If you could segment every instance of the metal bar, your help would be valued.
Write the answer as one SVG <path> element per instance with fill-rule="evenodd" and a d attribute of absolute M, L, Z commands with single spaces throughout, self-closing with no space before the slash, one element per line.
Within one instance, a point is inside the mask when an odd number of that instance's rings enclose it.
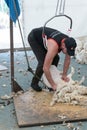
<path fill-rule="evenodd" d="M 59 0 L 57 2 L 57 3 L 55 15 L 57 15 L 59 4 Z"/>
<path fill-rule="evenodd" d="M 63 5 L 63 12 L 62 12 L 64 15 L 65 7 L 65 0 L 64 0 Z"/>
<path fill-rule="evenodd" d="M 57 11 L 58 13 L 59 14 L 64 14 L 65 6 L 65 0 L 58 0 L 57 3 L 55 15 L 57 15 Z"/>
<path fill-rule="evenodd" d="M 64 14 L 60 14 L 62 15 L 57 15 L 52 17 L 48 20 L 46 21 L 43 27 L 43 30 L 42 35 L 46 34 L 44 32 L 44 28 L 46 27 L 47 23 L 54 19 L 54 18 L 59 17 L 65 17 L 69 19 L 70 21 L 70 29 L 72 29 L 72 19 L 68 16 Z"/>
<path fill-rule="evenodd" d="M 62 0 L 60 2 L 59 10 L 59 14 L 63 14 L 61 13 L 62 7 L 62 2 L 63 4 Z"/>
<path fill-rule="evenodd" d="M 14 51 L 13 47 L 14 49 L 13 40 L 13 23 L 11 19 L 10 20 L 10 57 L 11 71 L 11 88 L 13 92 L 14 81 L 13 83 L 14 77 Z"/>

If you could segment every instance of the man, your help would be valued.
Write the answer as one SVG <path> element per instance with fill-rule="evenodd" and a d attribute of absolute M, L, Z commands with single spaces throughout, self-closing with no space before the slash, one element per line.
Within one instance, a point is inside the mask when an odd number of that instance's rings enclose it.
<path fill-rule="evenodd" d="M 41 27 L 39 28 L 33 29 L 28 36 L 28 40 L 31 47 L 38 61 L 38 64 L 36 70 L 35 75 L 32 80 L 31 85 L 32 88 L 37 91 L 42 91 L 42 88 L 37 84 L 39 84 L 39 80 L 41 77 L 43 73 L 44 72 L 46 76 L 47 79 L 51 85 L 53 90 L 56 90 L 57 85 L 55 83 L 52 78 L 50 71 L 49 71 L 51 64 L 57 66 L 59 61 L 59 57 L 58 53 L 60 53 L 62 51 L 65 55 L 65 59 L 63 68 L 62 79 L 66 82 L 70 81 L 69 80 L 67 76 L 67 72 L 69 68 L 71 56 L 74 56 L 74 54 L 76 46 L 76 42 L 73 38 L 69 37 L 66 35 L 62 33 L 61 32 L 51 28 L 45 27 L 44 29 L 44 33 L 45 41 L 43 42 L 42 34 L 43 30 L 43 27 Z"/>

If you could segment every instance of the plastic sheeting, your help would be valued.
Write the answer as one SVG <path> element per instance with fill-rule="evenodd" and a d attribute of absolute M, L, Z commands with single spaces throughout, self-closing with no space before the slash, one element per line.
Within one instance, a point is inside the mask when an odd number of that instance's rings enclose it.
<path fill-rule="evenodd" d="M 34 1 L 36 0 L 29 1 L 31 0 L 22 0 L 22 4 L 23 8 L 22 12 L 23 18 L 23 25 L 24 37 L 27 44 L 27 36 L 30 31 L 34 28 L 42 26 L 44 26 L 44 25 L 47 20 L 55 15 L 56 8 L 57 4 L 57 0 L 43 0 L 45 1 L 39 0 Z M 87 0 L 82 1 L 78 0 L 66 0 L 65 7 L 65 9 L 64 14 L 65 14 L 72 18 L 73 22 L 73 27 L 71 32 L 71 36 L 76 37 L 84 36 L 87 35 L 86 21 L 87 17 L 86 18 L 87 10 Z M 66 33 L 70 25 L 69 20 L 68 20 L 64 17 L 60 18 L 58 17 L 49 22 L 46 26 L 47 26 L 58 29 L 59 30 L 65 33 Z"/>

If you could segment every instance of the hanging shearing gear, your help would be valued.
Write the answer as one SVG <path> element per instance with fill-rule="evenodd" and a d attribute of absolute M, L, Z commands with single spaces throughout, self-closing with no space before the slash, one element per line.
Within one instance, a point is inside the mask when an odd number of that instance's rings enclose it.
<path fill-rule="evenodd" d="M 44 30 L 48 22 L 49 22 L 55 18 L 58 17 L 64 17 L 70 20 L 70 28 L 68 30 L 67 34 L 69 35 L 72 29 L 72 19 L 68 16 L 64 14 L 60 14 L 62 15 L 56 15 L 51 18 L 47 21 L 45 23 L 43 29 L 42 36 L 44 44 L 46 44 L 46 39 L 45 30 Z"/>
<path fill-rule="evenodd" d="M 43 43 L 46 49 L 47 41 L 47 36 L 45 34 L 45 28 L 46 26 L 49 22 L 57 17 L 63 17 L 67 18 L 70 22 L 70 25 L 68 31 L 67 29 L 67 33 L 69 36 L 72 29 L 72 20 L 68 15 L 64 14 L 65 6 L 65 0 L 58 0 L 57 3 L 55 15 L 46 21 L 43 27 L 42 37 L 43 39 Z"/>

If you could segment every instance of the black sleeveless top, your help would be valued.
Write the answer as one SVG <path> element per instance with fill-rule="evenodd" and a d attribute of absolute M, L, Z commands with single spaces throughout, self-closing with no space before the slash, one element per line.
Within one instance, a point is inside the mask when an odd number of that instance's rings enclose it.
<path fill-rule="evenodd" d="M 50 38 L 55 40 L 59 47 L 60 47 L 61 43 L 61 42 L 64 38 L 68 38 L 69 37 L 65 34 L 64 34 L 57 30 L 47 27 L 45 27 L 44 30 L 44 32 L 47 37 L 48 40 Z M 33 33 L 35 40 L 39 43 L 43 45 L 43 38 L 42 37 L 43 27 L 41 27 L 39 28 L 33 29 Z"/>

